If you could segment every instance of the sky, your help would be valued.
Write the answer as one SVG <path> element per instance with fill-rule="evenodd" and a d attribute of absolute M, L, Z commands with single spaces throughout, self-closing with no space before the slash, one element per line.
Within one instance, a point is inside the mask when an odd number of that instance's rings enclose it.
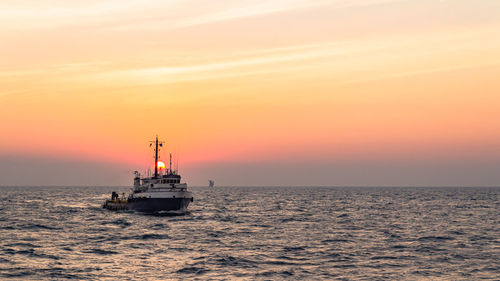
<path fill-rule="evenodd" d="M 217 185 L 234 185 L 421 186 L 491 186 L 500 184 L 500 0 L 276 0 L 230 1 L 168 0 L 58 1 L 2 0 L 0 6 L 0 185 L 131 185 L 133 170 L 145 171 L 155 163 L 149 143 L 157 135 L 166 142 L 160 157 L 166 161 L 169 153 L 173 154 L 180 173 L 189 185 L 208 185 L 208 179 L 215 179 Z"/>

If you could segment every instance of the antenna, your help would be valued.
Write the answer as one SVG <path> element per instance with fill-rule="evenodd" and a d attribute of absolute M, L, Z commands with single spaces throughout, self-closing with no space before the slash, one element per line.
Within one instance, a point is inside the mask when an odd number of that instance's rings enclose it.
<path fill-rule="evenodd" d="M 172 155 L 170 152 L 170 174 L 172 174 Z"/>

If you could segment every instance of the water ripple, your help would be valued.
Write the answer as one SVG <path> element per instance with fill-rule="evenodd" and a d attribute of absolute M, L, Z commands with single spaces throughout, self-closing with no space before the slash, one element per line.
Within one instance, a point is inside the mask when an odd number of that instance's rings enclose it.
<path fill-rule="evenodd" d="M 129 188 L 105 187 L 70 188 L 66 187 L 0 187 L 0 279 L 27 280 L 126 280 L 135 279 L 158 280 L 252 279 L 275 280 L 405 280 L 453 280 L 495 280 L 499 276 L 500 244 L 500 188 L 367 188 L 261 187 L 193 188 L 196 199 L 187 215 L 181 216 L 169 214 L 148 215 L 132 212 L 110 212 L 101 208 L 102 203 L 112 191 L 127 192 Z M 70 203 L 77 197 L 79 202 Z"/>

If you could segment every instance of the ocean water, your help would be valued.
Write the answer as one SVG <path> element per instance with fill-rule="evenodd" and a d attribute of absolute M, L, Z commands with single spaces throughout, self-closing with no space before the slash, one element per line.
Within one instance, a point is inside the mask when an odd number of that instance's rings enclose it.
<path fill-rule="evenodd" d="M 0 279 L 5 280 L 178 280 L 183 279 L 318 280 L 500 280 L 500 188 L 472 188 L 458 187 L 440 188 L 358 187 L 239 187 L 191 188 L 196 198 L 185 216 L 158 216 L 129 212 L 113 212 L 101 208 L 103 201 L 110 196 L 111 191 L 128 192 L 126 187 L 0 187 Z"/>

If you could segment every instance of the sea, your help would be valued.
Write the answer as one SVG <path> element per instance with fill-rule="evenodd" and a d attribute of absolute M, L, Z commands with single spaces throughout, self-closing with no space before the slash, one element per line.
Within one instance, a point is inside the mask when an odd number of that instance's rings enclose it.
<path fill-rule="evenodd" d="M 0 280 L 321 280 L 500 280 L 500 188 L 496 187 L 229 187 L 191 187 L 195 200 L 189 207 L 190 212 L 182 216 L 154 215 L 123 211 L 110 211 L 102 208 L 102 204 L 113 192 L 128 193 L 128 187 L 0 187 Z"/>

